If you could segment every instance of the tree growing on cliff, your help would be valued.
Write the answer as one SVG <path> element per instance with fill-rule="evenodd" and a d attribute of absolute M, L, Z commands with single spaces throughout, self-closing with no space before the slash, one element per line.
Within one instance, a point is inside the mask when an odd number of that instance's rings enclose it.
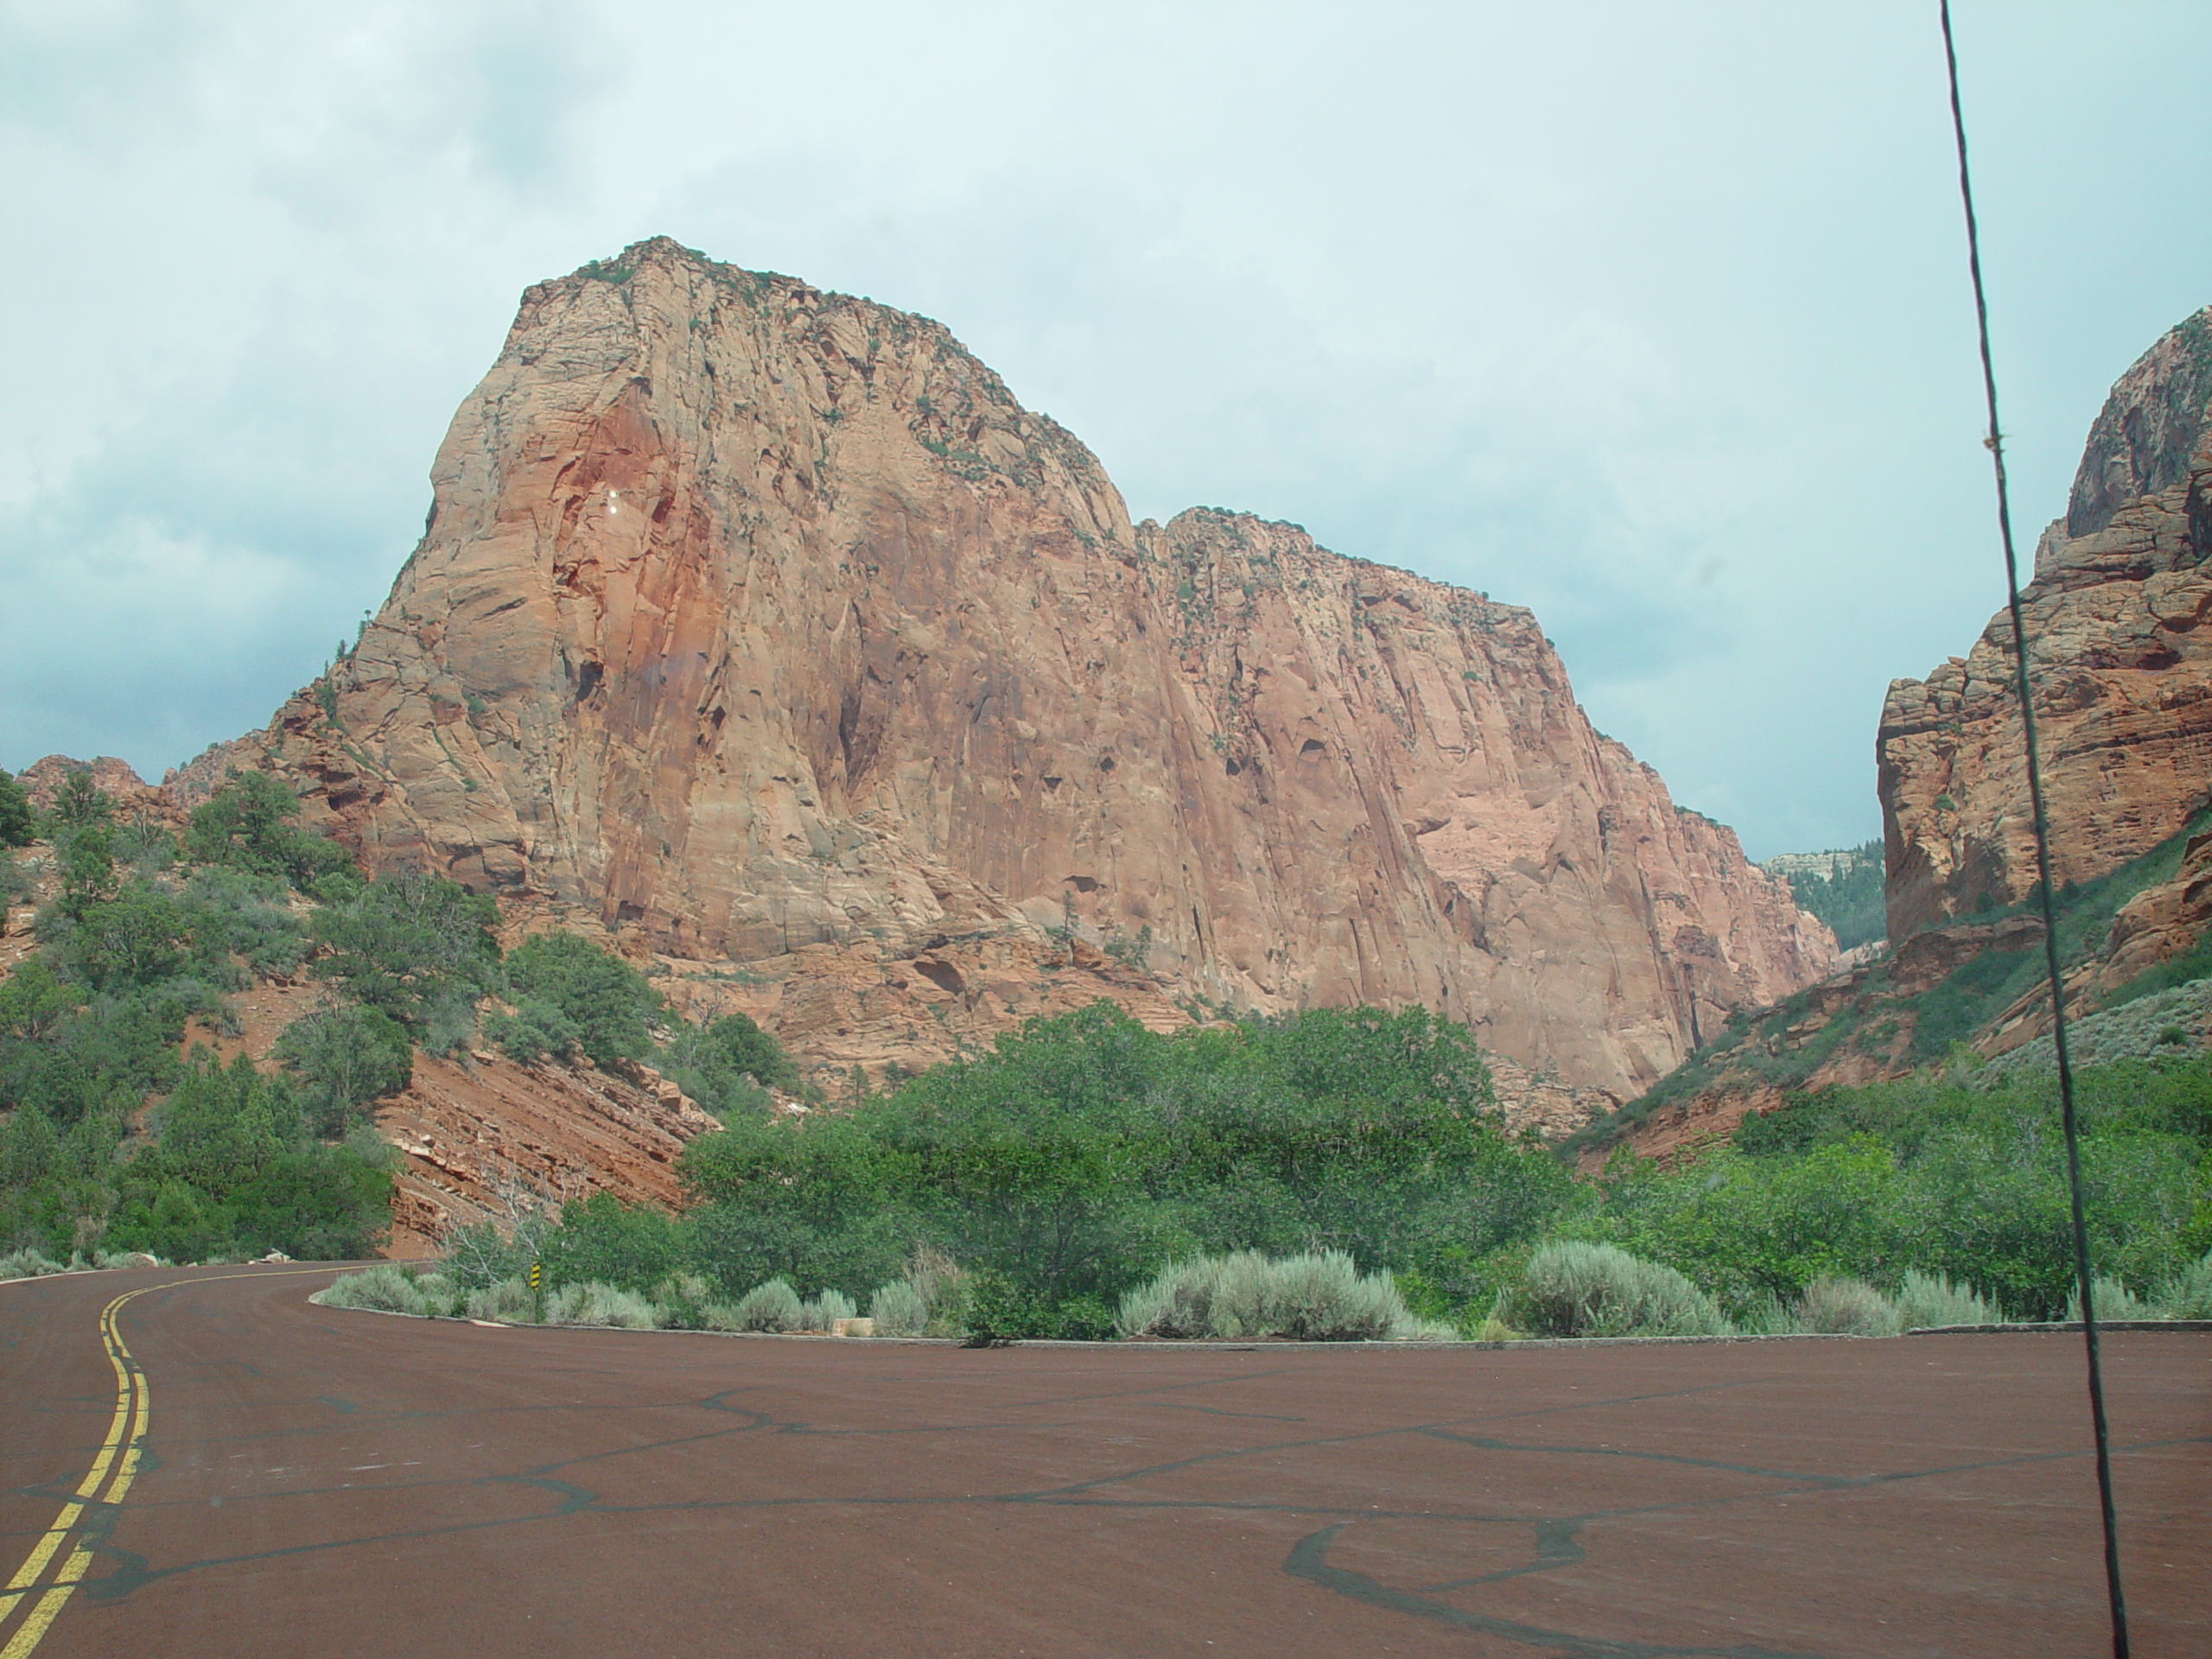
<path fill-rule="evenodd" d="M 4 769 L 0 769 L 0 849 L 26 846 L 35 837 L 36 815 L 21 783 Z"/>
<path fill-rule="evenodd" d="M 194 811 L 184 840 L 185 855 L 198 863 L 226 865 L 255 873 L 281 877 L 297 887 L 306 888 L 320 875 L 353 868 L 353 856 L 340 844 L 302 830 L 289 821 L 298 814 L 298 799 L 284 783 L 265 773 L 232 769 L 227 773 L 228 782 Z"/>
<path fill-rule="evenodd" d="M 789 1094 L 801 1094 L 805 1088 L 797 1067 L 777 1039 L 741 1013 L 723 1016 L 702 1027 L 683 1026 L 673 1034 L 660 1059 L 660 1066 L 691 1097 L 716 1116 L 723 1117 L 767 1103 L 763 1090 L 773 1088 Z"/>
<path fill-rule="evenodd" d="M 498 906 L 487 896 L 474 894 L 451 880 L 418 871 L 388 872 L 315 910 L 309 930 L 326 951 L 314 965 L 317 976 L 335 982 L 354 1001 L 381 1009 L 412 1031 L 419 1031 L 439 1008 L 454 998 L 472 999 L 489 988 L 498 976 L 499 949 L 492 931 L 499 923 Z"/>
<path fill-rule="evenodd" d="M 405 1089 L 411 1079 L 411 1046 L 405 1030 L 388 1014 L 374 1007 L 341 1005 L 323 1008 L 296 1020 L 284 1030 L 276 1046 L 276 1056 L 297 1070 L 303 1080 L 309 1121 L 318 1134 L 331 1137 L 342 1134 L 372 1102 Z"/>
<path fill-rule="evenodd" d="M 77 766 L 67 771 L 60 785 L 54 792 L 50 813 L 59 825 L 84 826 L 105 823 L 113 814 L 113 799 L 97 788 L 89 767 Z"/>
<path fill-rule="evenodd" d="M 505 978 L 518 1014 L 487 1021 L 495 1040 L 527 1059 L 575 1046 L 602 1069 L 645 1059 L 654 1052 L 648 1022 L 661 1008 L 661 1000 L 638 970 L 582 937 L 550 931 L 533 936 L 518 945 L 505 960 Z"/>

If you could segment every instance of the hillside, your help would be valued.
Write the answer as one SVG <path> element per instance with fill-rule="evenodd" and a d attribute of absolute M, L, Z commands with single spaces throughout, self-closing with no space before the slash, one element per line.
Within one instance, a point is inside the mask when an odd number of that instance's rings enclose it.
<path fill-rule="evenodd" d="M 2069 1016 L 2092 1020 L 2083 1052 L 2185 1052 L 2209 1042 L 2201 987 L 2212 968 L 2212 307 L 2164 335 L 2117 383 L 2088 435 L 2066 515 L 2044 531 L 2022 601 L 2029 632 L 2050 823 L 2060 957 Z M 1892 1079 L 1938 1065 L 1960 1073 L 2025 1049 L 2048 1066 L 2051 1025 L 2009 618 L 2000 612 L 1966 656 L 1890 689 L 1877 741 L 1885 832 L 1881 900 L 1891 949 L 1732 1025 L 1653 1090 L 1569 1143 L 1590 1163 L 1619 1142 L 1669 1157 L 1714 1143 L 1744 1119 L 1812 1090 Z M 1870 885 L 1858 855 L 1821 854 L 1770 861 L 1847 945 L 1873 926 Z"/>

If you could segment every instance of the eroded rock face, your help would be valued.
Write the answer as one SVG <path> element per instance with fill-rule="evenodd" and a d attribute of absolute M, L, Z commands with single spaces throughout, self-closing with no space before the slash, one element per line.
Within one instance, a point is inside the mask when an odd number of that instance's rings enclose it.
<path fill-rule="evenodd" d="M 951 940 L 1048 943 L 1054 929 L 1141 960 L 1159 995 L 1255 1007 L 1418 1001 L 1474 1025 L 1487 1045 L 1566 1081 L 1630 1093 L 1669 1069 L 1732 1006 L 1770 1001 L 1827 970 L 1834 939 L 1743 856 L 1732 832 L 1675 808 L 1657 775 L 1591 728 L 1529 612 L 1319 549 L 1297 528 L 1206 510 L 1135 526 L 1096 459 L 926 319 L 710 262 L 662 239 L 529 292 L 497 365 L 461 409 L 438 456 L 428 531 L 352 658 L 284 707 L 265 733 L 202 758 L 179 788 L 242 760 L 271 765 L 306 788 L 309 811 L 378 866 L 422 863 L 485 889 L 571 901 L 690 962 L 791 962 L 815 946 L 921 967 Z"/>
<path fill-rule="evenodd" d="M 2177 834 L 2212 791 L 2212 434 L 2205 411 L 2212 390 L 2212 307 L 2163 338 L 2120 382 L 2091 434 L 2067 517 L 2044 533 L 2024 599 L 2056 881 L 2090 880 Z M 1891 683 L 1877 743 L 1885 819 L 1889 938 L 1899 941 L 1945 918 L 2017 900 L 2033 891 L 2035 860 L 2010 619 L 2000 612 L 1966 658 L 1955 658 L 1923 680 Z"/>

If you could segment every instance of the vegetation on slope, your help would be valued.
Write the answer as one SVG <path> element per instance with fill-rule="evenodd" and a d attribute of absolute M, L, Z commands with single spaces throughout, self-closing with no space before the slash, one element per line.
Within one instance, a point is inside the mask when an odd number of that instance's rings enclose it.
<path fill-rule="evenodd" d="M 1783 874 L 1799 906 L 1830 927 L 1844 951 L 1884 938 L 1886 931 L 1883 842 L 1878 837 L 1859 846 L 1827 855 L 1833 861 L 1828 870 L 1787 870 Z"/>
<path fill-rule="evenodd" d="M 1852 1005 L 1822 1020 L 1816 1012 L 1819 987 L 1802 991 L 1764 1011 L 1738 1010 L 1719 1034 L 1638 1098 L 1569 1137 L 1560 1149 L 1568 1155 L 1611 1146 L 1656 1112 L 1729 1084 L 1769 1084 L 1786 1093 L 1805 1087 L 1825 1064 L 1853 1048 L 1913 1068 L 1958 1058 L 1974 1065 L 1979 1058 L 1961 1054 L 1959 1046 L 2031 989 L 2046 971 L 2040 940 L 2023 949 L 1986 952 L 1961 963 L 1933 988 L 1909 997 L 1892 991 L 1888 963 L 1878 963 L 1862 982 Z M 2179 869 L 2186 842 L 2212 825 L 2212 809 L 2206 809 L 2167 842 L 2091 882 L 2062 887 L 2054 898 L 2062 969 L 2081 963 L 2105 944 L 2119 911 L 2145 889 L 2171 879 Z M 2212 971 L 2212 939 L 2201 939 L 2190 953 L 2149 970 L 2106 999 L 2113 1007 Z M 1957 919 L 1959 927 L 2041 914 L 2033 895 L 2019 903 Z"/>
<path fill-rule="evenodd" d="M 0 1252 L 32 1251 L 43 1261 L 137 1249 L 181 1261 L 283 1251 L 315 1259 L 368 1255 L 388 1229 L 391 1154 L 365 1122 L 371 1104 L 407 1086 L 416 1048 L 448 1054 L 474 1043 L 487 997 L 512 1000 L 484 1021 L 514 1054 L 533 1059 L 585 1055 L 604 1066 L 658 1059 L 709 1109 L 735 1115 L 766 1105 L 765 1084 L 797 1082 L 775 1040 L 740 1015 L 678 1032 L 665 1051 L 653 1039 L 665 1010 L 636 970 L 580 938 L 535 938 L 502 962 L 493 902 L 435 875 L 396 872 L 366 880 L 341 847 L 298 829 L 289 791 L 264 774 L 238 773 L 194 814 L 181 840 L 150 822 L 117 823 L 113 805 L 80 771 L 66 780 L 49 812 L 33 815 L 11 778 L 0 789 L 0 831 L 22 842 L 48 837 L 55 895 L 33 921 L 39 948 L 0 988 Z M 185 1045 L 188 1023 L 235 1038 L 240 1029 L 228 998 L 255 981 L 307 970 L 327 983 L 330 999 L 281 1034 L 272 1071 Z M 0 855 L 0 889 L 12 900 L 34 887 L 25 866 Z"/>
<path fill-rule="evenodd" d="M 1103 1003 L 1003 1038 L 990 1054 L 937 1069 L 841 1114 L 746 1122 L 689 1148 L 683 1169 L 694 1201 L 677 1216 L 595 1197 L 503 1239 L 486 1230 L 458 1243 L 450 1270 L 457 1292 L 484 1291 L 541 1262 L 550 1284 L 599 1284 L 642 1297 L 658 1323 L 702 1323 L 708 1304 L 736 1306 L 754 1294 L 873 1306 L 918 1258 L 958 1264 L 958 1294 L 927 1297 L 932 1328 L 1008 1335 L 1197 1334 L 1227 1263 L 1340 1253 L 1354 1285 L 1385 1274 L 1412 1319 L 1443 1320 L 1469 1336 L 1516 1329 L 1566 1335 L 1897 1328 L 1903 1320 L 2065 1315 L 2071 1262 L 2056 1103 L 2047 1077 L 2022 1077 L 1985 1090 L 1936 1077 L 1809 1096 L 1742 1127 L 1733 1142 L 1679 1171 L 1619 1152 L 1599 1179 L 1577 1181 L 1551 1152 L 1502 1133 L 1468 1033 L 1420 1012 L 1326 1011 L 1161 1037 Z M 2094 1068 L 2083 1074 L 2084 1150 L 2098 1269 L 2118 1290 L 2168 1306 L 2212 1245 L 2212 1058 L 2200 1054 Z"/>

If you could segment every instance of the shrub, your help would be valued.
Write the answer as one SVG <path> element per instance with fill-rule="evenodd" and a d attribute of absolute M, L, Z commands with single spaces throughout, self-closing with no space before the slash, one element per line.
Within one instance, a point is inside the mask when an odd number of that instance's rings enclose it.
<path fill-rule="evenodd" d="M 1897 1309 L 1880 1292 L 1856 1278 L 1824 1276 L 1813 1280 L 1799 1300 L 1796 1313 L 1800 1327 L 1808 1332 L 1866 1337 L 1896 1336 L 1901 1327 Z"/>
<path fill-rule="evenodd" d="M 2157 1317 L 2170 1319 L 2212 1319 L 2212 1251 L 2186 1266 L 2160 1285 L 2153 1302 Z"/>
<path fill-rule="evenodd" d="M 545 1231 L 538 1245 L 547 1281 L 564 1284 L 598 1281 L 640 1291 L 664 1282 L 679 1266 L 680 1236 L 677 1224 L 666 1212 L 649 1203 L 625 1204 L 601 1192 L 563 1206 L 558 1225 Z"/>
<path fill-rule="evenodd" d="M 712 1294 L 709 1283 L 696 1274 L 680 1271 L 668 1274 L 653 1287 L 650 1297 L 657 1328 L 695 1330 L 704 1327 L 706 1308 Z"/>
<path fill-rule="evenodd" d="M 275 1046 L 276 1056 L 296 1068 L 304 1077 L 311 1123 L 323 1135 L 338 1135 L 373 1101 L 404 1090 L 411 1079 L 411 1048 L 405 1029 L 379 1008 L 342 1005 L 311 1012 L 286 1028 Z"/>
<path fill-rule="evenodd" d="M 221 864 L 283 879 L 304 890 L 321 875 L 353 868 L 353 857 L 338 843 L 302 830 L 289 822 L 298 811 L 298 800 L 287 785 L 266 773 L 231 770 L 227 783 L 193 812 L 183 842 L 186 854 L 198 863 Z"/>
<path fill-rule="evenodd" d="M 852 1300 L 842 1294 L 833 1289 L 823 1289 L 818 1296 L 802 1304 L 798 1329 L 828 1333 L 833 1331 L 836 1321 L 855 1318 L 858 1311 Z"/>
<path fill-rule="evenodd" d="M 464 1287 L 472 1290 L 488 1287 L 506 1281 L 524 1281 L 531 1262 L 537 1259 L 549 1224 L 543 1214 L 531 1214 L 505 1231 L 488 1221 L 451 1229 L 444 1236 L 442 1270 Z"/>
<path fill-rule="evenodd" d="M 0 1256 L 0 1281 L 39 1276 L 66 1271 L 63 1265 L 52 1260 L 35 1248 L 19 1248 Z"/>
<path fill-rule="evenodd" d="M 506 958 L 507 978 L 522 1020 L 577 1046 L 599 1066 L 610 1069 L 653 1052 L 647 1021 L 661 1007 L 660 1000 L 637 969 L 583 938 L 563 932 L 547 932 L 525 939 Z"/>
<path fill-rule="evenodd" d="M 1416 1327 L 1387 1272 L 1362 1276 L 1350 1256 L 1339 1251 L 1303 1255 L 1269 1264 L 1259 1285 L 1258 1320 L 1269 1333 L 1301 1340 L 1377 1340 L 1409 1336 Z"/>
<path fill-rule="evenodd" d="M 1794 1308 L 1770 1290 L 1762 1291 L 1734 1322 L 1738 1330 L 1749 1334 L 1765 1336 L 1798 1334 L 1806 1328 L 1800 1324 Z"/>
<path fill-rule="evenodd" d="M 1170 1266 L 1148 1282 L 1127 1293 L 1122 1301 L 1116 1326 L 1122 1336 L 1173 1339 L 1201 1338 L 1215 1335 L 1214 1309 L 1229 1265 L 1227 1258 L 1202 1257 Z"/>
<path fill-rule="evenodd" d="M 1967 1285 L 1954 1285 L 1948 1278 L 1908 1269 L 1893 1301 L 1902 1328 L 1909 1329 L 1945 1325 L 2004 1323 L 2002 1309 Z"/>
<path fill-rule="evenodd" d="M 20 847 L 27 844 L 35 837 L 36 815 L 29 802 L 27 792 L 18 780 L 4 769 L 0 769 L 0 848 Z"/>
<path fill-rule="evenodd" d="M 804 1087 L 797 1068 L 777 1039 L 741 1013 L 719 1018 L 702 1028 L 684 1025 L 672 1038 L 658 1064 L 691 1097 L 718 1117 L 762 1109 L 767 1103 L 763 1086 L 798 1094 Z"/>
<path fill-rule="evenodd" d="M 788 1332 L 800 1328 L 803 1305 L 797 1293 L 787 1281 L 777 1278 L 750 1291 L 740 1298 L 734 1309 L 736 1330 L 751 1332 Z"/>
<path fill-rule="evenodd" d="M 1545 1245 L 1531 1255 L 1522 1301 L 1529 1328 L 1542 1334 L 1566 1337 L 1592 1337 L 1723 1334 L 1729 1327 L 1713 1301 L 1676 1269 L 1643 1261 L 1614 1246 L 1564 1240 Z"/>
<path fill-rule="evenodd" d="M 498 950 L 491 931 L 499 922 L 496 903 L 448 880 L 417 872 L 389 872 L 367 883 L 326 880 L 317 883 L 318 894 L 327 895 L 311 919 L 311 931 L 327 950 L 314 964 L 316 976 L 336 980 L 352 999 L 382 1009 L 413 1028 L 456 994 L 473 999 L 497 974 Z"/>
<path fill-rule="evenodd" d="M 2099 1321 L 2134 1320 L 2153 1317 L 2148 1306 L 2123 1282 L 2093 1273 L 2092 1284 L 2096 1317 Z M 2079 1285 L 2069 1296 L 2066 1317 L 2069 1321 L 2080 1321 L 2082 1317 Z"/>
<path fill-rule="evenodd" d="M 424 1316 L 435 1311 L 411 1272 L 398 1264 L 385 1263 L 340 1277 L 310 1300 L 328 1306 Z"/>
<path fill-rule="evenodd" d="M 641 1295 L 599 1281 L 565 1285 L 546 1300 L 547 1323 L 633 1329 L 652 1329 L 655 1324 L 653 1306 Z"/>
<path fill-rule="evenodd" d="M 464 1307 L 467 1318 L 519 1323 L 533 1322 L 536 1317 L 536 1297 L 524 1278 L 512 1276 L 467 1292 Z"/>
<path fill-rule="evenodd" d="M 184 887 L 180 899 L 191 926 L 194 955 L 207 972 L 220 972 L 238 957 L 252 973 L 265 976 L 289 975 L 303 959 L 308 944 L 304 925 L 294 914 L 283 883 L 275 878 L 226 867 L 211 866 L 194 871 Z"/>
<path fill-rule="evenodd" d="M 1116 1325 L 1123 1336 L 1242 1340 L 1273 1336 L 1300 1340 L 1436 1339 L 1452 1335 L 1446 1328 L 1414 1320 L 1387 1273 L 1362 1276 L 1350 1257 L 1341 1252 L 1309 1253 L 1274 1262 L 1249 1250 L 1222 1257 L 1198 1257 L 1173 1265 L 1123 1298 Z"/>
<path fill-rule="evenodd" d="M 873 1322 L 873 1334 L 880 1337 L 918 1337 L 923 1335 L 929 1323 L 931 1306 L 919 1292 L 908 1281 L 901 1279 L 879 1287 L 870 1298 L 868 1317 Z"/>
<path fill-rule="evenodd" d="M 524 1065 L 532 1065 L 550 1056 L 565 1058 L 578 1044 L 579 1031 L 557 1006 L 542 999 L 526 998 L 512 1014 L 495 1009 L 485 1017 L 483 1029 L 486 1039 L 510 1058 Z"/>

